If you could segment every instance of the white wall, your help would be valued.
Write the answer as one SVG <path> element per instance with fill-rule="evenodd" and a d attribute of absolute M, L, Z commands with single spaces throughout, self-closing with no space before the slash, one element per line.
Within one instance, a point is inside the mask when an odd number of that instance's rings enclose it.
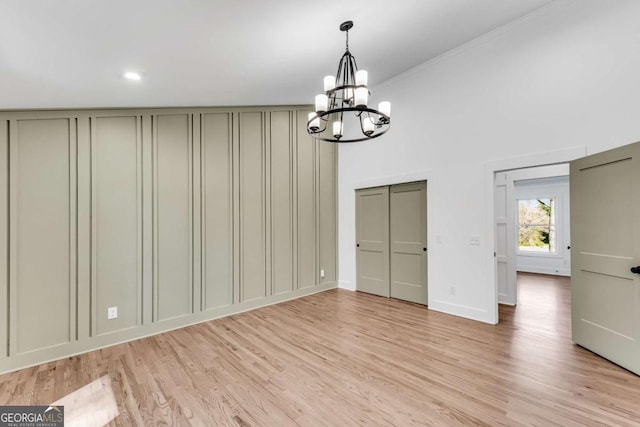
<path fill-rule="evenodd" d="M 570 246 L 570 224 L 569 175 L 559 177 L 519 180 L 515 181 L 515 200 L 509 201 L 515 204 L 519 200 L 547 198 L 555 198 L 555 234 L 556 244 L 555 253 L 540 253 L 521 251 L 517 249 L 519 239 L 515 238 L 517 254 L 516 261 L 517 271 L 568 276 L 571 275 L 571 262 L 569 246 Z M 513 220 L 517 226 L 513 228 L 517 233 L 518 210 L 516 206 L 516 216 Z M 507 175 L 516 175 L 519 171 L 515 171 Z"/>
<path fill-rule="evenodd" d="M 561 0 L 451 52 L 415 68 L 371 90 L 374 101 L 387 99 L 392 102 L 393 128 L 382 138 L 369 142 L 340 146 L 339 172 L 340 282 L 342 287 L 353 289 L 355 285 L 355 239 L 354 190 L 360 183 L 393 181 L 404 175 L 426 177 L 428 181 L 429 265 L 429 307 L 433 309 L 493 323 L 497 321 L 495 273 L 492 267 L 493 245 L 492 171 L 487 173 L 487 165 L 498 164 L 506 159 L 551 158 L 546 152 L 573 152 L 575 146 L 584 146 L 589 154 L 640 140 L 640 86 L 638 76 L 640 65 L 640 0 Z M 481 236 L 480 246 L 469 246 L 470 236 Z M 450 293 L 451 285 L 456 287 L 455 296 Z"/>

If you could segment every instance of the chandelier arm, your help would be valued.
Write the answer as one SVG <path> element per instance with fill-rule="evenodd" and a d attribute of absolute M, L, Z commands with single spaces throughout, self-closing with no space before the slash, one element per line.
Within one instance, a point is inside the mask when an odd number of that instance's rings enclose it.
<path fill-rule="evenodd" d="M 380 117 L 382 114 L 383 113 L 377 112 L 378 118 L 375 118 L 375 119 L 371 117 L 371 112 L 367 112 L 367 117 L 373 122 L 374 126 L 379 128 L 380 127 L 384 124 L 381 120 L 380 122 Z"/>
<path fill-rule="evenodd" d="M 361 113 L 366 112 L 374 114 L 380 116 L 381 118 L 385 118 L 390 122 L 390 117 L 382 113 L 375 109 L 368 107 L 354 107 L 348 106 L 350 107 L 342 107 L 322 112 L 316 112 L 317 117 L 322 118 L 335 113 L 352 112 L 356 112 Z"/>
<path fill-rule="evenodd" d="M 366 88 L 366 86 L 364 85 L 358 85 L 352 84 L 354 85 L 346 85 L 336 86 L 335 88 L 325 91 L 326 94 L 329 95 L 333 94 L 340 90 L 349 88 L 351 89 Z"/>
<path fill-rule="evenodd" d="M 349 71 L 349 79 L 351 84 L 355 84 L 355 72 L 357 71 L 357 67 L 355 63 L 355 58 L 351 55 L 350 54 L 348 59 Z"/>
<path fill-rule="evenodd" d="M 381 136 L 389 130 L 389 127 L 386 128 L 377 133 L 373 134 L 370 136 L 365 136 L 360 138 L 354 139 L 342 139 L 338 140 L 334 138 L 331 139 L 318 136 L 312 135 L 315 139 L 322 141 L 334 143 L 351 143 L 365 141 L 373 139 Z"/>
<path fill-rule="evenodd" d="M 316 131 L 311 131 L 310 127 L 313 119 L 309 120 L 307 123 L 307 129 L 308 133 L 312 136 L 319 134 L 323 132 L 327 129 L 327 126 L 328 120 L 324 118 L 321 119 L 322 123 L 322 126 L 316 129 L 319 129 Z"/>
<path fill-rule="evenodd" d="M 311 136 L 318 140 L 336 143 L 349 143 L 369 140 L 380 136 L 387 132 L 390 128 L 390 120 L 389 117 L 373 109 L 365 108 L 345 107 L 330 111 L 320 113 L 316 116 L 321 118 L 324 126 L 316 132 L 311 132 L 309 128 L 311 121 L 307 122 L 307 130 Z M 361 113 L 368 112 L 366 113 L 378 114 L 382 117 L 386 117 L 389 121 L 386 123 L 376 122 L 376 129 L 369 135 L 363 134 L 364 136 L 360 138 L 349 139 L 335 138 L 328 138 L 320 136 L 328 127 L 328 117 L 332 114 L 342 114 L 345 112 L 353 112 L 358 111 Z"/>
<path fill-rule="evenodd" d="M 336 85 L 338 85 L 342 83 L 341 78 L 342 80 L 342 69 L 344 65 L 344 59 L 345 55 L 343 55 L 340 60 L 339 62 L 338 69 L 336 75 Z"/>

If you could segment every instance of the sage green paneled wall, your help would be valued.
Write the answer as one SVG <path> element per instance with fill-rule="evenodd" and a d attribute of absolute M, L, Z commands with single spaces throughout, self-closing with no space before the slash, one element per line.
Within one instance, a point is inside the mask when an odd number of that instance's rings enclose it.
<path fill-rule="evenodd" d="M 284 300 L 337 286 L 337 214 L 336 189 L 337 151 L 335 145 L 316 142 L 305 133 L 307 107 L 258 107 L 250 108 L 209 108 L 0 112 L 0 225 L 0 323 L 0 373 Z M 118 319 L 107 320 L 107 308 L 118 307 Z"/>
<path fill-rule="evenodd" d="M 290 292 L 294 289 L 296 282 L 294 276 L 294 247 L 293 243 L 294 231 L 294 210 L 293 177 L 294 167 L 293 158 L 295 143 L 293 125 L 295 119 L 291 111 L 275 111 L 271 113 L 270 128 L 270 189 L 270 227 L 271 245 L 270 249 L 271 259 L 271 282 L 273 294 L 280 294 Z"/>
<path fill-rule="evenodd" d="M 266 269 L 267 256 L 266 245 L 267 230 L 266 205 L 266 175 L 265 171 L 267 154 L 264 114 L 252 111 L 239 113 L 239 168 L 240 204 L 239 208 L 240 234 L 240 301 L 246 301 L 266 297 L 268 287 Z"/>
<path fill-rule="evenodd" d="M 10 135 L 9 240 L 10 350 L 17 355 L 67 344 L 74 338 L 76 289 L 75 284 L 75 191 L 76 135 L 72 120 L 61 118 L 48 120 L 30 119 L 17 120 L 10 124 Z"/>
<path fill-rule="evenodd" d="M 237 291 L 234 287 L 234 257 L 234 226 L 237 222 L 234 217 L 234 173 L 238 168 L 234 167 L 233 120 L 234 114 L 223 112 L 203 114 L 201 118 L 201 173 L 202 185 L 201 196 L 202 240 L 202 309 L 207 310 L 233 305 Z"/>
<path fill-rule="evenodd" d="M 316 245 L 319 251 L 319 266 L 318 271 L 323 270 L 325 276 L 318 279 L 320 283 L 330 283 L 337 282 L 337 261 L 336 257 L 337 237 L 337 232 L 332 232 L 332 230 L 337 230 L 337 201 L 336 197 L 337 179 L 337 170 L 335 158 L 335 145 L 330 143 L 318 143 L 318 162 L 316 175 L 319 181 L 318 188 L 318 207 L 316 211 L 319 216 L 318 237 L 318 241 Z"/>
<path fill-rule="evenodd" d="M 92 335 L 100 335 L 138 326 L 142 323 L 141 313 L 142 267 L 142 201 L 141 197 L 142 183 L 142 147 L 141 118 L 134 116 L 92 116 L 89 125 L 90 132 L 91 172 L 91 230 L 89 235 L 91 240 L 91 293 Z M 111 320 L 102 315 L 111 306 L 118 306 L 118 318 Z"/>
<path fill-rule="evenodd" d="M 8 242 L 8 213 L 9 191 L 8 186 L 9 182 L 7 169 L 9 152 L 9 126 L 10 122 L 7 120 L 0 120 L 0 165 L 2 165 L 2 173 L 0 173 L 0 225 L 0 243 L 0 284 L 0 366 L 6 365 L 6 360 L 9 348 L 8 341 L 9 309 L 8 298 L 9 294 L 8 289 L 8 245 L 5 243 Z"/>
<path fill-rule="evenodd" d="M 298 140 L 296 156 L 296 181 L 297 185 L 296 192 L 297 224 L 298 228 L 297 239 L 297 252 L 307 255 L 298 259 L 298 285 L 303 288 L 314 286 L 318 276 L 317 271 L 318 239 L 316 223 L 317 219 L 317 193 L 316 188 L 317 174 L 309 173 L 310 170 L 316 170 L 317 147 L 312 142 L 312 138 L 306 133 L 306 116 L 304 111 L 298 111 L 297 116 L 297 136 Z"/>
<path fill-rule="evenodd" d="M 154 262 L 153 281 L 153 319 L 157 321 L 192 314 L 193 300 L 193 244 L 192 223 L 193 217 L 192 182 L 193 178 L 192 169 L 193 152 L 191 114 L 157 114 L 152 117 L 153 131 L 153 214 L 154 218 L 153 245 Z"/>

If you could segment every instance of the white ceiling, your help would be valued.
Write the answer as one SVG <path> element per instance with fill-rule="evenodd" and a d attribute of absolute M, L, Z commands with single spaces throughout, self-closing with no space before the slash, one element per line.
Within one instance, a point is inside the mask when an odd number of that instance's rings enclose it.
<path fill-rule="evenodd" d="M 370 84 L 374 85 L 541 7 L 551 0 L 272 0 L 0 0 L 0 109 L 90 107 L 312 104 L 314 95 L 322 89 L 322 76 L 336 72 L 338 61 L 344 50 L 344 34 L 337 29 L 341 22 L 352 19 L 355 24 L 350 33 L 350 49 L 358 61 L 358 66 L 369 71 Z M 144 73 L 144 80 L 136 83 L 124 79 L 121 74 L 130 68 Z"/>

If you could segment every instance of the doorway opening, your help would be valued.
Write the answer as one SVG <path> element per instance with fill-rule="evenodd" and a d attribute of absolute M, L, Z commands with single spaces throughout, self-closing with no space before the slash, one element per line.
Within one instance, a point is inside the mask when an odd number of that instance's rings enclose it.
<path fill-rule="evenodd" d="M 487 235 L 493 245 L 493 250 L 485 252 L 485 262 L 488 280 L 488 294 L 490 311 L 487 313 L 489 322 L 496 324 L 499 322 L 499 315 L 498 276 L 512 270 L 508 269 L 499 270 L 498 255 L 499 250 L 498 244 L 500 233 L 506 232 L 507 221 L 502 227 L 496 220 L 496 212 L 498 208 L 495 204 L 496 199 L 495 195 L 497 186 L 496 177 L 501 172 L 533 167 L 566 163 L 586 155 L 586 146 L 577 146 L 555 151 L 535 153 L 519 157 L 508 158 L 492 161 L 485 164 L 485 194 L 487 199 L 495 202 L 485 204 L 485 216 Z"/>
<path fill-rule="evenodd" d="M 498 300 L 499 304 L 514 305 L 518 304 L 516 273 L 521 272 L 570 276 L 570 245 L 569 164 L 563 164 L 525 168 L 496 172 L 495 177 L 494 203 L 496 250 L 496 261 Z"/>

